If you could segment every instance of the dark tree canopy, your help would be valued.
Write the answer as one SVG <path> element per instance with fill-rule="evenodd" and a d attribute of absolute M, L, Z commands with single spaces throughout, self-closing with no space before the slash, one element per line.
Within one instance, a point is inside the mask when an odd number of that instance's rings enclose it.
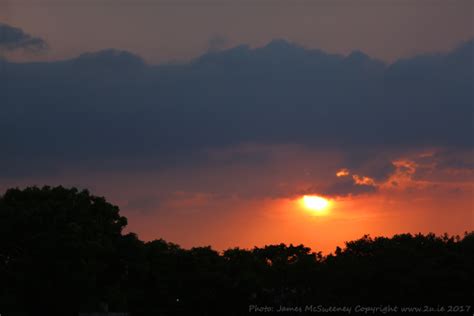
<path fill-rule="evenodd" d="M 333 255 L 324 256 L 302 245 L 269 245 L 262 248 L 247 249 L 233 248 L 220 253 L 209 247 L 198 247 L 187 250 L 161 239 L 145 242 L 132 233 L 122 234 L 127 219 L 120 216 L 118 207 L 107 203 L 104 198 L 93 196 L 87 191 L 57 187 L 10 189 L 0 199 L 0 306 L 2 315 L 75 315 L 79 312 L 122 311 L 135 315 L 244 315 L 249 313 L 249 306 L 346 306 L 387 304 L 412 306 L 465 305 L 474 303 L 474 232 L 466 233 L 463 237 L 431 234 L 399 234 L 390 238 L 365 236 L 358 240 L 347 242 L 343 249 L 338 247 Z M 447 311 L 436 315 L 450 315 Z"/>
<path fill-rule="evenodd" d="M 91 195 L 87 190 L 79 191 L 75 188 L 69 189 L 61 187 L 46 187 L 40 188 L 32 187 L 24 190 L 10 189 L 0 198 L 0 264 L 2 268 L 2 305 L 17 310 L 19 305 L 27 311 L 31 306 L 32 310 L 56 308 L 60 310 L 87 308 L 89 305 L 94 306 L 108 295 L 105 285 L 111 282 L 106 279 L 117 277 L 106 274 L 122 237 L 121 232 L 127 221 L 125 217 L 120 216 L 118 207 L 107 203 L 104 198 Z"/>

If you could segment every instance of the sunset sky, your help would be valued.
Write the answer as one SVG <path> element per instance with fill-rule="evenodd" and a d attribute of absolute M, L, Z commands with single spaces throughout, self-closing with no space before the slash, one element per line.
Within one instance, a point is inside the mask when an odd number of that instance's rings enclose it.
<path fill-rule="evenodd" d="M 137 0 L 44 0 L 0 0 L 0 190 L 33 185 L 60 185 L 85 188 L 119 206 L 129 221 L 127 230 L 136 232 L 144 240 L 162 238 L 186 247 L 210 245 L 219 250 L 237 246 L 247 248 L 283 242 L 310 246 L 313 250 L 328 253 L 345 242 L 368 234 L 375 236 L 409 232 L 462 234 L 474 228 L 474 158 L 473 153 L 474 57 L 474 5 L 472 1 L 405 0 L 315 1 L 255 0 Z M 303 196 L 319 196 L 329 204 L 319 210 L 311 209 Z"/>

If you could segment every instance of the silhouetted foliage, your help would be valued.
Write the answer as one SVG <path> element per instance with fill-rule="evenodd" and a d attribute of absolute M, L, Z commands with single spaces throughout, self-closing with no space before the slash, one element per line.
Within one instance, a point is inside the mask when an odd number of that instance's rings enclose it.
<path fill-rule="evenodd" d="M 406 304 L 411 305 L 468 304 L 474 302 L 474 232 L 466 233 L 463 238 L 447 236 L 400 234 L 390 238 L 365 236 L 358 240 L 347 242 L 343 249 L 338 247 L 334 253 L 324 257 L 301 245 L 270 245 L 249 250 L 236 248 L 219 253 L 208 247 L 199 247 L 186 250 L 163 240 L 143 242 L 133 233 L 123 234 L 122 230 L 128 221 L 120 216 L 118 208 L 106 202 L 104 198 L 94 196 L 85 191 L 60 187 L 33 187 L 22 190 L 10 189 L 0 199 L 0 303 L 2 315 L 74 315 L 79 312 L 108 311 L 126 311 L 133 315 L 240 315 L 249 313 L 249 305 L 269 306 L 344 305 Z"/>
<path fill-rule="evenodd" d="M 92 196 L 88 191 L 80 191 L 73 189 L 43 187 L 42 189 L 33 187 L 24 190 L 10 189 L 0 198 L 0 228 L 1 304 L 4 309 L 21 310 L 32 313 L 39 310 L 58 311 L 76 310 L 89 308 L 93 309 L 112 295 L 111 286 L 118 281 L 118 276 L 110 274 L 114 256 L 122 238 L 121 231 L 127 223 L 126 218 L 120 216 L 118 208 L 106 202 L 104 198 Z"/>

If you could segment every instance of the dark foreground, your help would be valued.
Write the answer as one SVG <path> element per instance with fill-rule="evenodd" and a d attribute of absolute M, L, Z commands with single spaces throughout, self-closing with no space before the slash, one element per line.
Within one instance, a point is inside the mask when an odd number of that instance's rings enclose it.
<path fill-rule="evenodd" d="M 131 315 L 273 315 L 382 315 L 399 314 L 472 315 L 474 306 L 474 232 L 467 233 L 462 237 L 402 234 L 391 237 L 364 238 L 346 243 L 344 249 L 337 248 L 334 254 L 323 256 L 302 245 L 272 245 L 250 250 L 232 249 L 219 253 L 206 246 L 187 250 L 163 240 L 143 242 L 134 234 L 123 234 L 122 230 L 127 224 L 126 218 L 120 216 L 118 208 L 108 203 L 102 198 L 72 189 L 43 187 L 45 188 L 9 189 L 0 199 L 0 315 L 90 315 L 97 312 L 119 312 Z"/>

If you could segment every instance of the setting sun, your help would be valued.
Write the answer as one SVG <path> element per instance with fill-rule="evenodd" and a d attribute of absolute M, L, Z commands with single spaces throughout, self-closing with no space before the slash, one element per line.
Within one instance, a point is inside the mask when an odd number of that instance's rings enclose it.
<path fill-rule="evenodd" d="M 322 197 L 318 196 L 310 196 L 307 195 L 303 196 L 302 201 L 304 205 L 307 209 L 309 209 L 318 213 L 323 213 L 328 208 L 329 204 L 330 204 L 328 200 Z"/>

